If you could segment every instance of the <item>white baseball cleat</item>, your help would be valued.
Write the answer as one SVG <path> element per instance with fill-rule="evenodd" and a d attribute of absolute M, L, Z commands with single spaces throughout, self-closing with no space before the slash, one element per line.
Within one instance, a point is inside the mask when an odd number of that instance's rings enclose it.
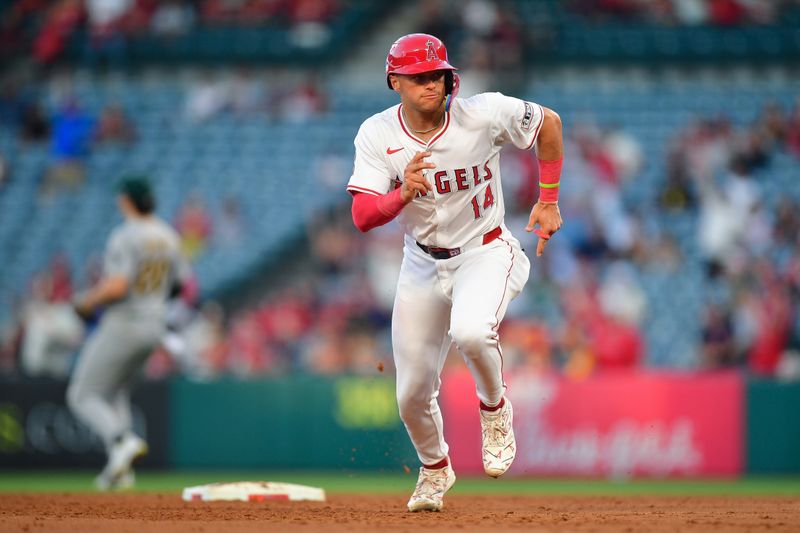
<path fill-rule="evenodd" d="M 456 480 L 455 472 L 449 465 L 439 469 L 429 469 L 421 467 L 416 487 L 408 503 L 408 509 L 412 512 L 425 511 L 440 511 L 443 506 L 443 498 L 445 493 L 452 487 Z"/>
<path fill-rule="evenodd" d="M 119 490 L 121 491 L 133 489 L 135 485 L 136 481 L 135 473 L 133 469 L 131 469 L 120 477 L 114 490 Z"/>
<path fill-rule="evenodd" d="M 505 473 L 511 465 L 515 457 L 516 447 L 513 425 L 513 410 L 509 399 L 505 398 L 503 406 L 495 411 L 488 411 L 480 410 L 480 418 L 482 430 L 482 454 L 484 470 L 491 477 L 498 477 Z"/>
<path fill-rule="evenodd" d="M 114 480 L 109 474 L 105 468 L 94 480 L 94 485 L 97 490 L 105 492 L 113 490 L 115 485 Z"/>
<path fill-rule="evenodd" d="M 100 490 L 105 491 L 131 487 L 133 483 L 132 468 L 135 461 L 148 453 L 148 447 L 145 441 L 130 432 L 124 436 L 120 441 L 112 445 L 107 464 L 95 481 L 95 486 Z"/>
<path fill-rule="evenodd" d="M 97 490 L 105 492 L 112 491 L 122 491 L 134 488 L 135 484 L 135 474 L 133 470 L 130 470 L 118 478 L 114 479 L 104 468 L 104 471 L 96 477 L 94 483 Z"/>

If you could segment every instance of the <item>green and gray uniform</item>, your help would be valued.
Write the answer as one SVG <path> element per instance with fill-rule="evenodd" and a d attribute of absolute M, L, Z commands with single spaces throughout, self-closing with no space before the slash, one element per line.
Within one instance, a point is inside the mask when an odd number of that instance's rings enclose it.
<path fill-rule="evenodd" d="M 188 268 L 181 258 L 177 233 L 165 222 L 154 216 L 128 220 L 112 232 L 106 246 L 104 270 L 104 277 L 126 277 L 129 283 L 126 297 L 108 306 L 105 310 L 99 325 L 84 347 L 72 376 L 67 394 L 68 405 L 78 418 L 101 437 L 108 449 L 116 438 L 132 430 L 130 390 L 136 376 L 165 333 L 165 315 L 168 298 L 176 282 L 187 278 Z"/>

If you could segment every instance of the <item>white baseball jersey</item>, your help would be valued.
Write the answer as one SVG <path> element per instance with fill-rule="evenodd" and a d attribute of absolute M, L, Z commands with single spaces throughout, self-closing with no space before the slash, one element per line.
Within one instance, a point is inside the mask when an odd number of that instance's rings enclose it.
<path fill-rule="evenodd" d="M 457 248 L 501 225 L 504 218 L 504 208 L 499 161 L 502 145 L 511 142 L 518 148 L 529 149 L 534 146 L 545 115 L 540 105 L 497 93 L 484 93 L 465 99 L 456 98 L 445 115 L 443 128 L 427 142 L 416 137 L 405 122 L 401 103 L 367 119 L 362 125 L 354 142 L 356 151 L 353 173 L 347 187 L 347 191 L 381 195 L 399 186 L 403 179 L 405 167 L 417 152 L 428 151 L 433 154 L 425 161 L 435 164 L 436 168 L 427 170 L 426 176 L 434 190 L 418 197 L 403 208 L 398 218 L 406 233 L 418 242 L 432 247 Z"/>

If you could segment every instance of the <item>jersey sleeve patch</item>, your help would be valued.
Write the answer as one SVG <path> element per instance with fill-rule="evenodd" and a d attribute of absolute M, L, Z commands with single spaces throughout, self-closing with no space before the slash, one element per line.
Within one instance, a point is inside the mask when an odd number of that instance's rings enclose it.
<path fill-rule="evenodd" d="M 534 116 L 534 112 L 533 107 L 530 102 L 524 101 L 524 109 L 525 109 L 521 123 L 521 128 L 525 131 L 531 131 L 533 125 L 532 120 Z"/>
<path fill-rule="evenodd" d="M 534 145 L 542 124 L 544 116 L 544 109 L 536 103 L 506 96 L 499 93 L 494 93 L 490 96 L 493 102 L 495 126 L 498 132 L 496 139 L 499 144 L 511 143 L 519 149 L 528 149 Z"/>

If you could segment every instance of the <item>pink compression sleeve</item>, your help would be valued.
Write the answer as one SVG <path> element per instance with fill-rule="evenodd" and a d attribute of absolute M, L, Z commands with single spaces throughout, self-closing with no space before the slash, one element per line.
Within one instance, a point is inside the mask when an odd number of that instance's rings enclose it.
<path fill-rule="evenodd" d="M 401 190 L 398 188 L 386 194 L 378 196 L 365 193 L 356 193 L 353 198 L 352 209 L 352 215 L 355 226 L 362 232 L 366 232 L 374 228 L 385 224 L 394 219 L 400 212 L 404 206 L 401 196 Z"/>

